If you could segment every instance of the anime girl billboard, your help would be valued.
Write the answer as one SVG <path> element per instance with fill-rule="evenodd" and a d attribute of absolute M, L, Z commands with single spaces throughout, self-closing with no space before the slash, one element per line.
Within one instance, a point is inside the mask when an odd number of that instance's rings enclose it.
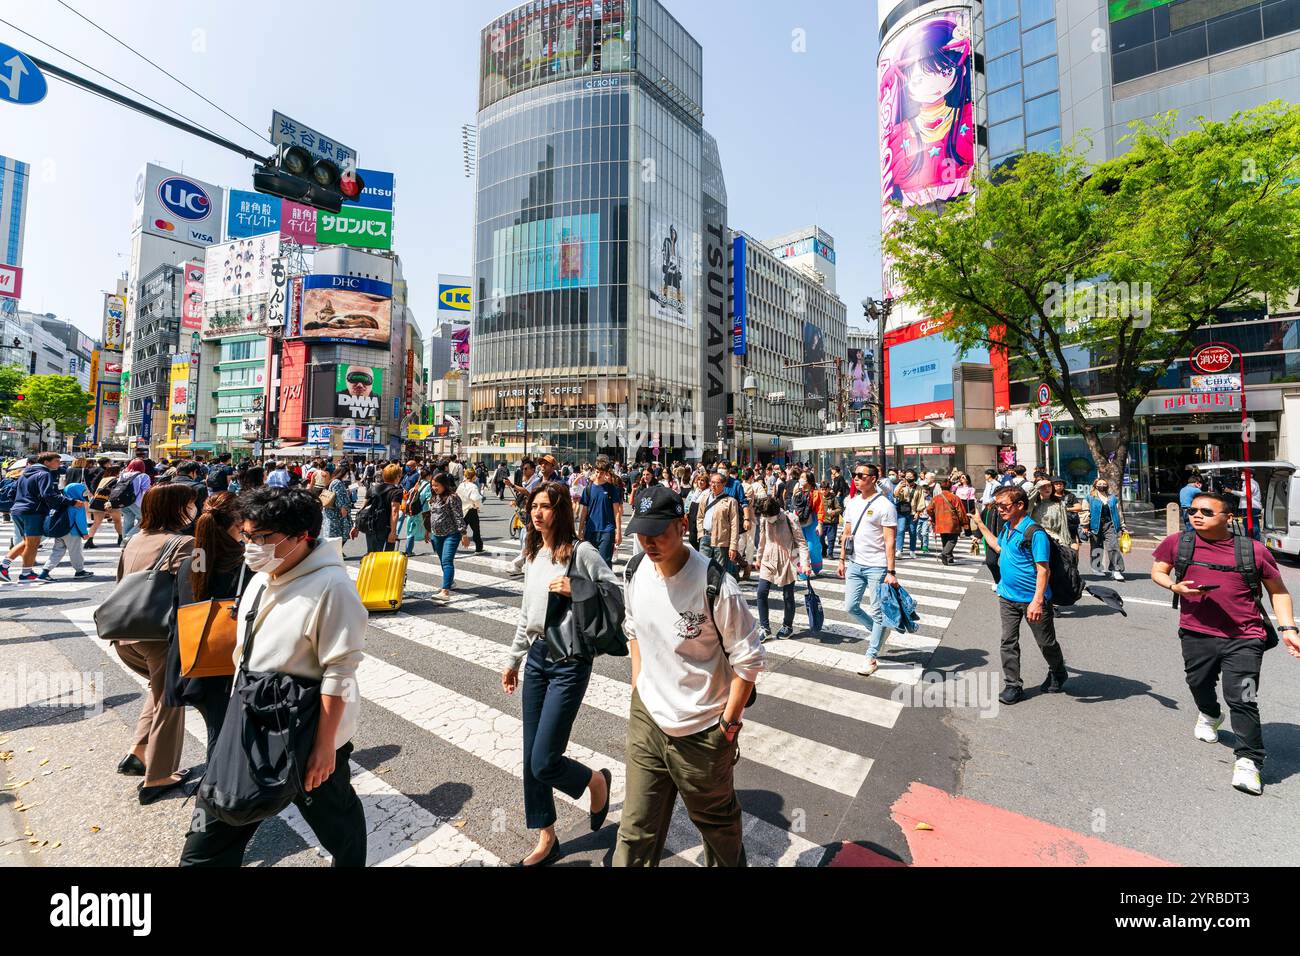
<path fill-rule="evenodd" d="M 943 10 L 906 28 L 883 46 L 878 63 L 880 144 L 882 187 L 882 224 L 885 234 L 902 217 L 904 208 L 919 206 L 932 207 L 969 191 L 975 162 L 975 127 L 972 104 L 972 54 L 969 10 Z M 886 293 L 901 294 L 895 289 L 886 260 Z"/>

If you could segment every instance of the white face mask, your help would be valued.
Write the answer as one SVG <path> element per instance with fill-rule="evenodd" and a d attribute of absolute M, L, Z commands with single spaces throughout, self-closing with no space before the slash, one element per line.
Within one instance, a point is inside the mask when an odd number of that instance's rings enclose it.
<path fill-rule="evenodd" d="M 296 548 L 290 550 L 289 555 L 277 556 L 275 552 L 278 545 L 257 544 L 250 542 L 245 544 L 244 551 L 245 562 L 253 573 L 264 572 L 274 574 L 294 552 Z"/>

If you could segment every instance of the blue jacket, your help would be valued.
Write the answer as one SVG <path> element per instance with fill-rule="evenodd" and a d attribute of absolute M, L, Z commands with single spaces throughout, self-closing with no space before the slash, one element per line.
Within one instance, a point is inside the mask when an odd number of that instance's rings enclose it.
<path fill-rule="evenodd" d="M 1088 498 L 1090 514 L 1089 527 L 1090 532 L 1096 533 L 1100 530 L 1102 501 L 1094 496 Z M 1118 535 L 1122 525 L 1119 510 L 1117 497 L 1113 495 L 1106 500 L 1106 507 L 1110 509 L 1111 523 L 1113 528 Z"/>
<path fill-rule="evenodd" d="M 53 472 L 40 463 L 27 466 L 18 481 L 15 501 L 11 511 L 15 514 L 39 513 L 43 515 L 59 501 L 62 496 L 58 490 Z"/>
<path fill-rule="evenodd" d="M 883 619 L 887 628 L 895 629 L 903 633 L 915 633 L 919 628 L 919 616 L 916 611 L 916 601 L 901 585 L 889 586 L 882 580 L 876 592 L 875 601 L 881 609 Z"/>
<path fill-rule="evenodd" d="M 742 509 L 747 506 L 747 500 L 744 492 L 743 483 L 737 478 L 731 475 L 728 480 L 724 490 L 725 494 L 735 498 L 739 503 Z"/>
<path fill-rule="evenodd" d="M 87 513 L 85 509 L 73 506 L 69 509 L 72 525 L 72 535 L 85 538 L 88 534 Z M 64 496 L 74 501 L 86 501 L 86 484 L 75 482 L 66 486 L 63 491 Z"/>

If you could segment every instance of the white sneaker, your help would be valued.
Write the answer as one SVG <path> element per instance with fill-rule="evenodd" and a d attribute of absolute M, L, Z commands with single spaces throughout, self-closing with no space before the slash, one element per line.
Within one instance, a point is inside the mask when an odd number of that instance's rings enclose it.
<path fill-rule="evenodd" d="M 1262 786 L 1259 768 L 1255 762 L 1249 758 L 1240 758 L 1235 762 L 1232 785 L 1236 790 L 1252 795 L 1262 795 Z"/>
<path fill-rule="evenodd" d="M 878 670 L 878 661 L 874 658 L 868 658 L 867 663 L 857 671 L 857 675 L 869 677 L 873 675 Z"/>
<path fill-rule="evenodd" d="M 1224 720 L 1222 716 L 1218 718 L 1211 718 L 1202 713 L 1198 717 L 1194 730 L 1194 735 L 1198 740 L 1215 744 L 1218 740 L 1218 732 Z"/>
<path fill-rule="evenodd" d="M 1125 581 L 1124 575 L 1117 571 L 1113 571 L 1111 575 L 1112 580 L 1119 582 Z"/>

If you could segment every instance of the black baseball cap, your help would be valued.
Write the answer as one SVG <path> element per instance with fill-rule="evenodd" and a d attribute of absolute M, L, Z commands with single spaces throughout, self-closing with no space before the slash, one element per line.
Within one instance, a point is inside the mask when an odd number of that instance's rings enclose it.
<path fill-rule="evenodd" d="M 638 499 L 635 513 L 628 527 L 628 533 L 653 537 L 662 534 L 673 522 L 678 521 L 685 516 L 685 510 L 681 496 L 668 487 L 663 485 L 650 485 Z"/>

